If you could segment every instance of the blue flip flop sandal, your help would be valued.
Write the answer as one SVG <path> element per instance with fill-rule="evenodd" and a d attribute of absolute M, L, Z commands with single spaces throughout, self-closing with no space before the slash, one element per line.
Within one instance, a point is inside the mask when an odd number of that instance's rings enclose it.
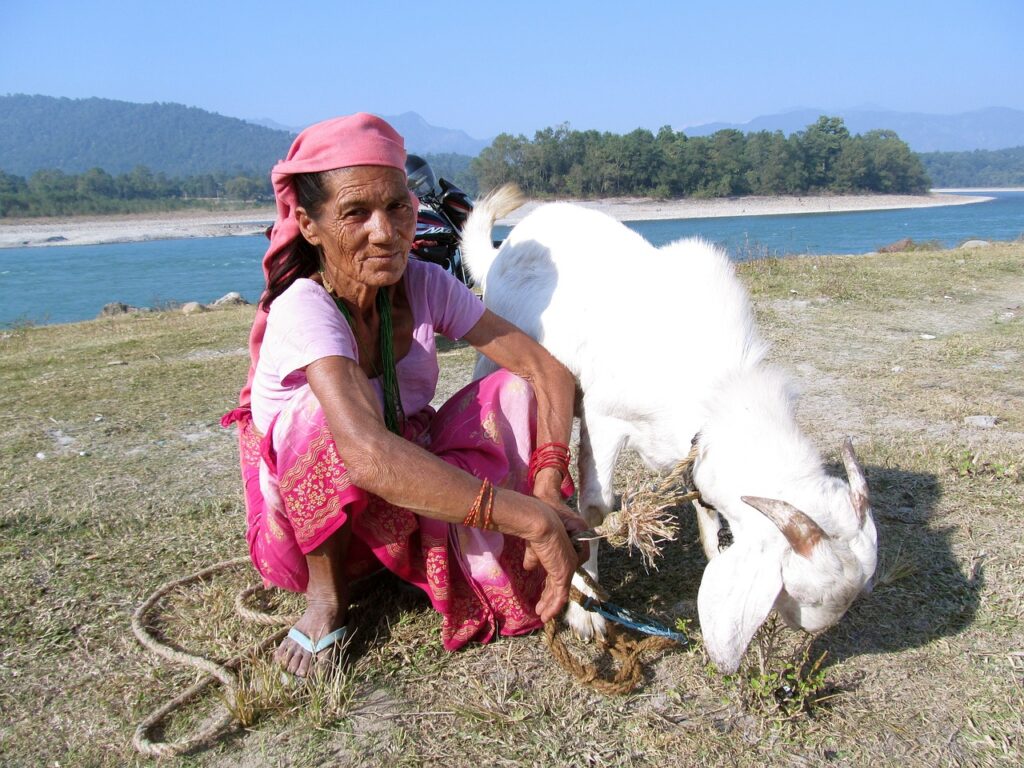
<path fill-rule="evenodd" d="M 343 644 L 347 634 L 348 626 L 344 625 L 322 637 L 314 644 L 312 640 L 306 635 L 295 627 L 292 627 L 287 636 L 296 643 L 304 650 L 310 653 L 314 656 L 334 645 L 339 645 Z"/>
<path fill-rule="evenodd" d="M 344 625 L 321 638 L 315 643 L 306 635 L 295 627 L 291 628 L 287 636 L 304 650 L 312 654 L 314 662 L 319 654 L 325 651 L 336 648 L 340 649 L 344 647 L 348 630 L 348 625 Z M 305 683 L 312 669 L 311 665 L 305 676 L 294 675 L 285 671 L 281 672 L 281 681 L 287 685 Z"/>

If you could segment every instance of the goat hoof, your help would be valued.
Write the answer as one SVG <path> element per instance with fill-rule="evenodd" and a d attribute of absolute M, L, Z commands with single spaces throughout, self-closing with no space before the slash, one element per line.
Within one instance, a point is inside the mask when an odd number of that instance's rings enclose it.
<path fill-rule="evenodd" d="M 573 632 L 578 638 L 586 642 L 590 642 L 594 640 L 603 641 L 606 637 L 606 626 L 604 617 L 584 609 L 579 604 L 571 603 L 568 607 L 566 615 L 566 621 Z"/>

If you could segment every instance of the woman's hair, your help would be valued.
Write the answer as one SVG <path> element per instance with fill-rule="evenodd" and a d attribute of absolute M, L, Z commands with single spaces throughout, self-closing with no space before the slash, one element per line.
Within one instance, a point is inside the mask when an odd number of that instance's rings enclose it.
<path fill-rule="evenodd" d="M 269 311 L 272 302 L 288 288 L 296 279 L 313 275 L 320 269 L 320 254 L 317 248 L 311 244 L 300 234 L 288 249 L 277 257 L 269 270 L 266 290 L 261 301 L 261 306 L 264 311 Z M 326 201 L 328 194 L 327 178 L 333 171 L 311 172 L 293 175 L 298 204 L 312 216 L 318 214 Z"/>

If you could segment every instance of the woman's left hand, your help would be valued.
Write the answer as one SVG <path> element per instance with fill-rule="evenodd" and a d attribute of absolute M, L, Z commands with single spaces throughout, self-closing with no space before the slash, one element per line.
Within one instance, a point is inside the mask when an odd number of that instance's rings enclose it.
<path fill-rule="evenodd" d="M 573 535 L 587 531 L 589 527 L 585 520 L 565 504 L 560 492 L 537 488 L 534 493 L 535 497 L 553 509 L 562 523 L 571 540 Z M 578 558 L 577 568 L 586 562 L 589 557 L 589 545 L 585 542 L 573 542 Z M 539 560 L 532 548 L 528 544 L 524 557 L 524 569 L 531 570 L 539 564 Z"/>

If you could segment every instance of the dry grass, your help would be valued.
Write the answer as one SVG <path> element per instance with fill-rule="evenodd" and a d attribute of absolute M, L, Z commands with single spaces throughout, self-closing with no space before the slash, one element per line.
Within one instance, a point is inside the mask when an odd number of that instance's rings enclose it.
<path fill-rule="evenodd" d="M 775 627 L 761 636 L 736 677 L 715 675 L 699 648 L 664 654 L 651 663 L 643 687 L 630 697 L 606 698 L 580 687 L 556 666 L 538 636 L 511 639 L 449 655 L 440 648 L 438 620 L 424 601 L 386 576 L 363 586 L 356 598 L 351 663 L 304 690 L 283 687 L 264 656 L 244 663 L 240 710 L 247 724 L 181 764 L 198 766 L 365 765 L 627 765 L 656 764 L 1017 765 L 1024 761 L 1024 638 L 1024 549 L 1019 532 L 1024 522 L 1024 352 L 1024 244 L 976 250 L 763 261 L 742 267 L 777 360 L 792 371 L 804 390 L 800 420 L 837 470 L 840 438 L 851 433 L 869 477 L 882 541 L 878 586 L 833 629 L 814 639 Z M 245 551 L 234 436 L 216 423 L 230 406 L 247 367 L 244 346 L 251 310 L 239 309 L 188 317 L 172 313 L 12 331 L 0 337 L 0 431 L 0 616 L 0 762 L 6 765 L 121 765 L 146 762 L 129 745 L 136 722 L 196 677 L 155 661 L 136 644 L 128 628 L 131 611 L 160 583 Z M 608 555 L 602 581 L 621 605 L 696 627 L 695 597 L 704 561 L 692 516 L 681 510 L 678 533 L 650 574 L 624 550 Z M 254 579 L 241 568 L 165 602 L 157 631 L 183 646 L 224 660 L 244 651 L 271 630 L 241 622 L 231 611 L 232 595 Z M 442 392 L 451 393 L 467 378 L 473 356 L 457 344 L 444 350 Z M 173 738 L 223 704 L 213 693 L 167 728 Z M 971 427 L 964 418 L 994 415 L 995 428 Z M 623 481 L 641 471 L 629 457 L 621 468 Z M 274 608 L 294 612 L 294 596 Z"/>

